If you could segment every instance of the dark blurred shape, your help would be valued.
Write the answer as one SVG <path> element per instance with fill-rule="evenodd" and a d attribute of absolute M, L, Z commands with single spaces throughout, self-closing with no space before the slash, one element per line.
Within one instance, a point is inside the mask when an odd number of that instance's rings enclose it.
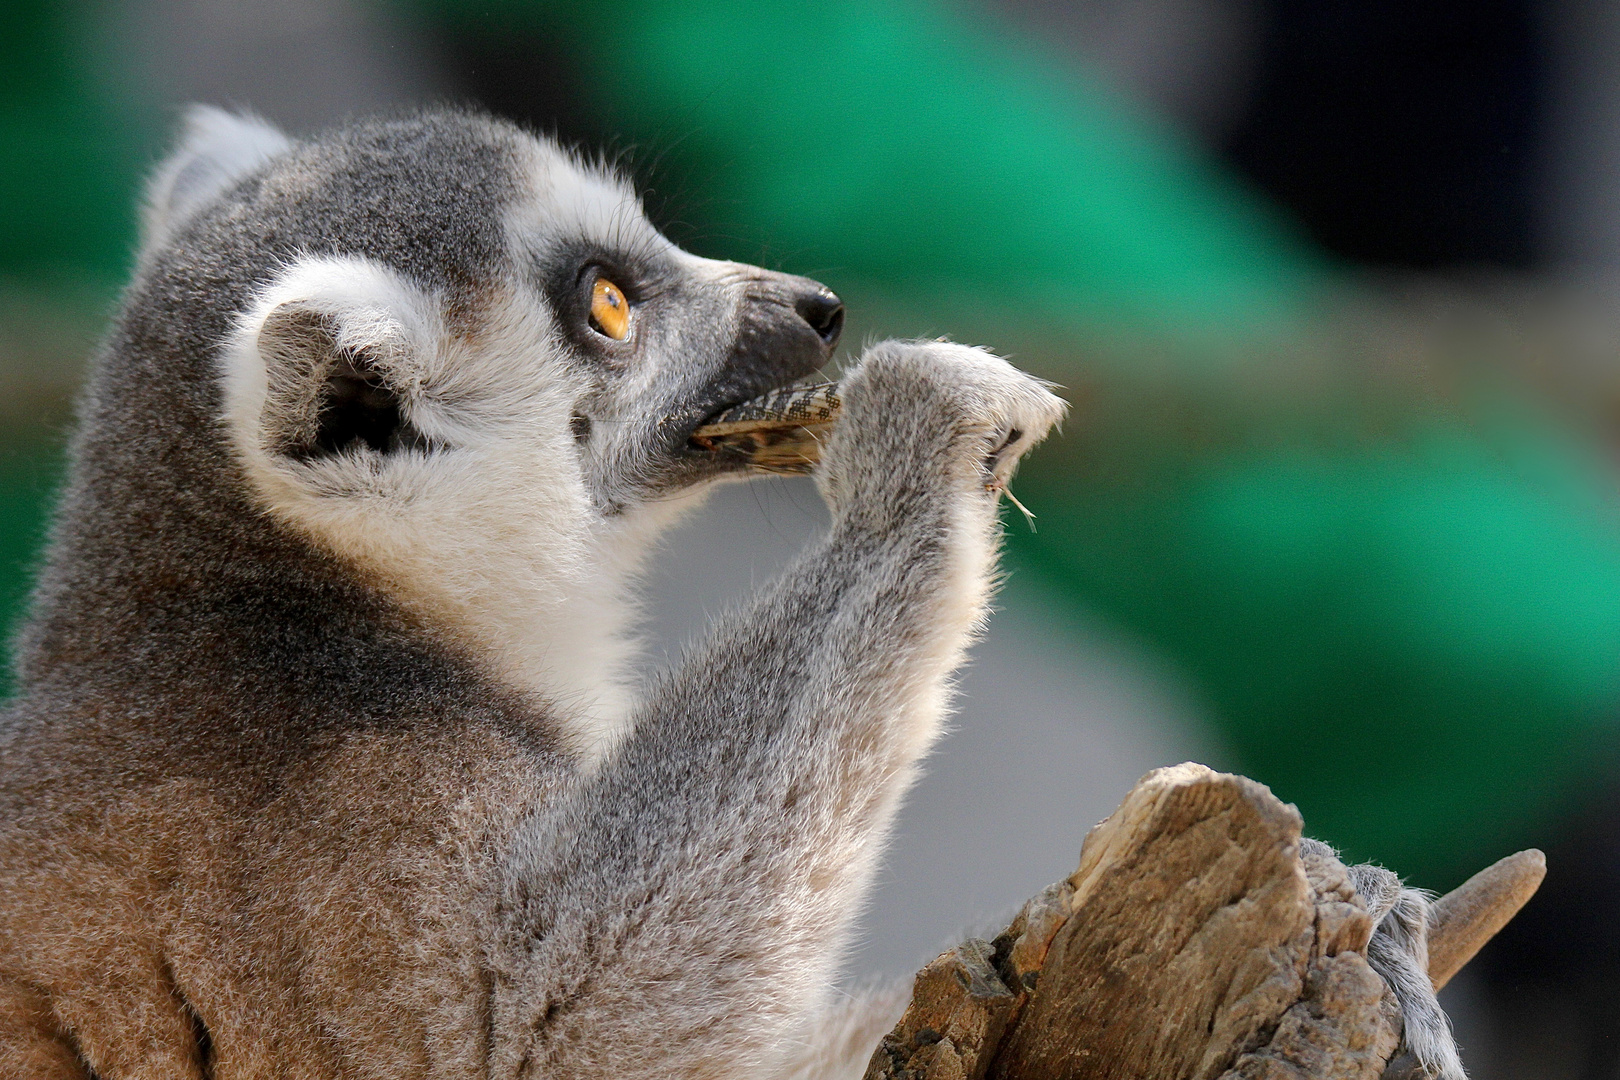
<path fill-rule="evenodd" d="M 567 143 L 596 150 L 609 143 L 612 135 L 588 109 L 580 87 L 585 75 L 563 38 L 546 32 L 544 25 L 528 25 L 516 30 L 469 20 L 442 24 L 435 40 L 445 60 L 446 74 L 457 92 L 496 113 L 555 136 Z"/>
<path fill-rule="evenodd" d="M 1546 150 L 1537 225 L 1539 254 L 1552 266 L 1612 273 L 1620 270 L 1620 5 L 1611 0 L 1544 0 L 1540 6 L 1546 26 L 1544 46 L 1548 72 L 1548 107 L 1542 139 Z"/>
<path fill-rule="evenodd" d="M 987 0 L 988 4 L 1045 41 L 1055 42 L 1130 98 L 1206 142 L 1218 142 L 1247 110 L 1261 35 L 1259 0 Z"/>
<path fill-rule="evenodd" d="M 1495 1015 L 1505 1029 L 1498 1037 L 1509 1045 L 1534 1045 L 1548 1038 L 1547 1032 L 1526 1029 L 1527 1017 L 1517 1006 L 1528 997 L 1561 999 L 1574 1020 L 1568 1040 L 1580 1049 L 1579 1076 L 1586 1080 L 1611 1080 L 1620 1074 L 1620 918 L 1620 788 L 1619 784 L 1566 828 L 1562 839 L 1548 853 L 1549 873 L 1540 893 L 1479 957 Z"/>
<path fill-rule="evenodd" d="M 1259 70 L 1249 109 L 1226 143 L 1228 160 L 1295 214 L 1322 245 L 1351 260 L 1381 266 L 1430 269 L 1470 264 L 1528 267 L 1533 257 L 1532 231 L 1545 67 L 1532 0 L 1267 0 Z"/>

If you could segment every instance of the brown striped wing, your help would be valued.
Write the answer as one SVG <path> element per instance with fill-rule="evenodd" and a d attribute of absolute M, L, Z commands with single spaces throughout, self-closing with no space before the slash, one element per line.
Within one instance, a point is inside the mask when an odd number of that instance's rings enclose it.
<path fill-rule="evenodd" d="M 783 388 L 731 408 L 695 431 L 691 441 L 710 451 L 746 456 L 752 468 L 767 473 L 793 474 L 809 472 L 819 460 L 821 441 L 840 417 L 841 403 L 834 382 Z"/>

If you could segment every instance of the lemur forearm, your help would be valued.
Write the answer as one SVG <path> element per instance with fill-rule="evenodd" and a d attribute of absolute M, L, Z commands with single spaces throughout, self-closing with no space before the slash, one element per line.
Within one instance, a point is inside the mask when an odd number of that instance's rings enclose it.
<path fill-rule="evenodd" d="M 513 1073 L 531 1063 L 549 1073 L 569 1075 L 728 1075 L 769 1065 L 796 1036 L 831 979 L 841 943 L 896 805 L 938 727 L 946 684 L 978 619 L 987 590 L 998 532 L 995 493 L 1018 457 L 1057 420 L 1061 404 L 1034 380 L 987 353 L 951 345 L 890 343 L 872 348 L 844 384 L 846 413 L 826 449 L 817 482 L 833 509 L 833 528 L 793 568 L 650 693 L 632 734 L 595 772 L 532 822 L 515 859 L 498 972 L 495 1027 Z"/>
<path fill-rule="evenodd" d="M 909 722 L 902 716 L 920 695 L 930 710 L 945 672 L 936 658 L 959 651 L 969 626 L 939 616 L 963 583 L 952 572 L 962 559 L 982 565 L 985 555 L 956 548 L 991 545 L 991 496 L 971 491 L 979 519 L 966 532 L 950 517 L 960 494 L 941 494 L 928 511 L 886 534 L 843 520 L 747 613 L 734 618 L 651 693 L 631 737 L 572 797 L 536 824 L 509 922 L 524 959 L 509 1017 L 537 1056 L 567 1064 L 569 1075 L 625 1070 L 638 1059 L 670 1069 L 667 1047 L 678 1046 L 694 1074 L 725 1058 L 738 1067 L 761 1063 L 802 1019 L 825 984 L 867 875 L 866 869 L 933 727 L 932 716 Z M 626 1014 L 638 1017 L 634 1031 L 621 1026 Z"/>

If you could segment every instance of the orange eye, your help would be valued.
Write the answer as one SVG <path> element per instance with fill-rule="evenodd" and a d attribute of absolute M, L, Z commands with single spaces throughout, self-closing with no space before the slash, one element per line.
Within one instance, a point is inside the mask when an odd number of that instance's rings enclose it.
<path fill-rule="evenodd" d="M 592 287 L 590 317 L 593 329 L 611 339 L 621 341 L 627 337 L 629 329 L 629 307 L 626 297 L 615 284 L 603 277 L 598 277 Z"/>

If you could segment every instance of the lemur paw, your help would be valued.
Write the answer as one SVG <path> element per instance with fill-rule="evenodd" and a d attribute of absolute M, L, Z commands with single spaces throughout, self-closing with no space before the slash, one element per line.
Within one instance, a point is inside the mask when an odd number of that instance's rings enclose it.
<path fill-rule="evenodd" d="M 845 413 L 824 455 L 824 483 L 835 497 L 875 479 L 884 484 L 891 477 L 904 491 L 937 481 L 952 487 L 998 492 L 1004 488 L 1022 456 L 1046 436 L 1063 417 L 1067 405 L 1044 382 L 983 349 L 946 342 L 885 341 L 871 346 L 841 384 Z"/>
<path fill-rule="evenodd" d="M 1467 1080 L 1448 1019 L 1439 1005 L 1428 972 L 1428 933 L 1431 896 L 1420 890 L 1405 888 L 1395 873 L 1372 864 L 1345 866 L 1352 885 L 1374 920 L 1375 929 L 1365 952 L 1369 965 L 1385 980 L 1401 1010 L 1403 1021 L 1402 1043 L 1382 1080 Z M 1337 858 L 1331 847 L 1318 841 L 1306 839 L 1301 841 L 1302 855 Z"/>

